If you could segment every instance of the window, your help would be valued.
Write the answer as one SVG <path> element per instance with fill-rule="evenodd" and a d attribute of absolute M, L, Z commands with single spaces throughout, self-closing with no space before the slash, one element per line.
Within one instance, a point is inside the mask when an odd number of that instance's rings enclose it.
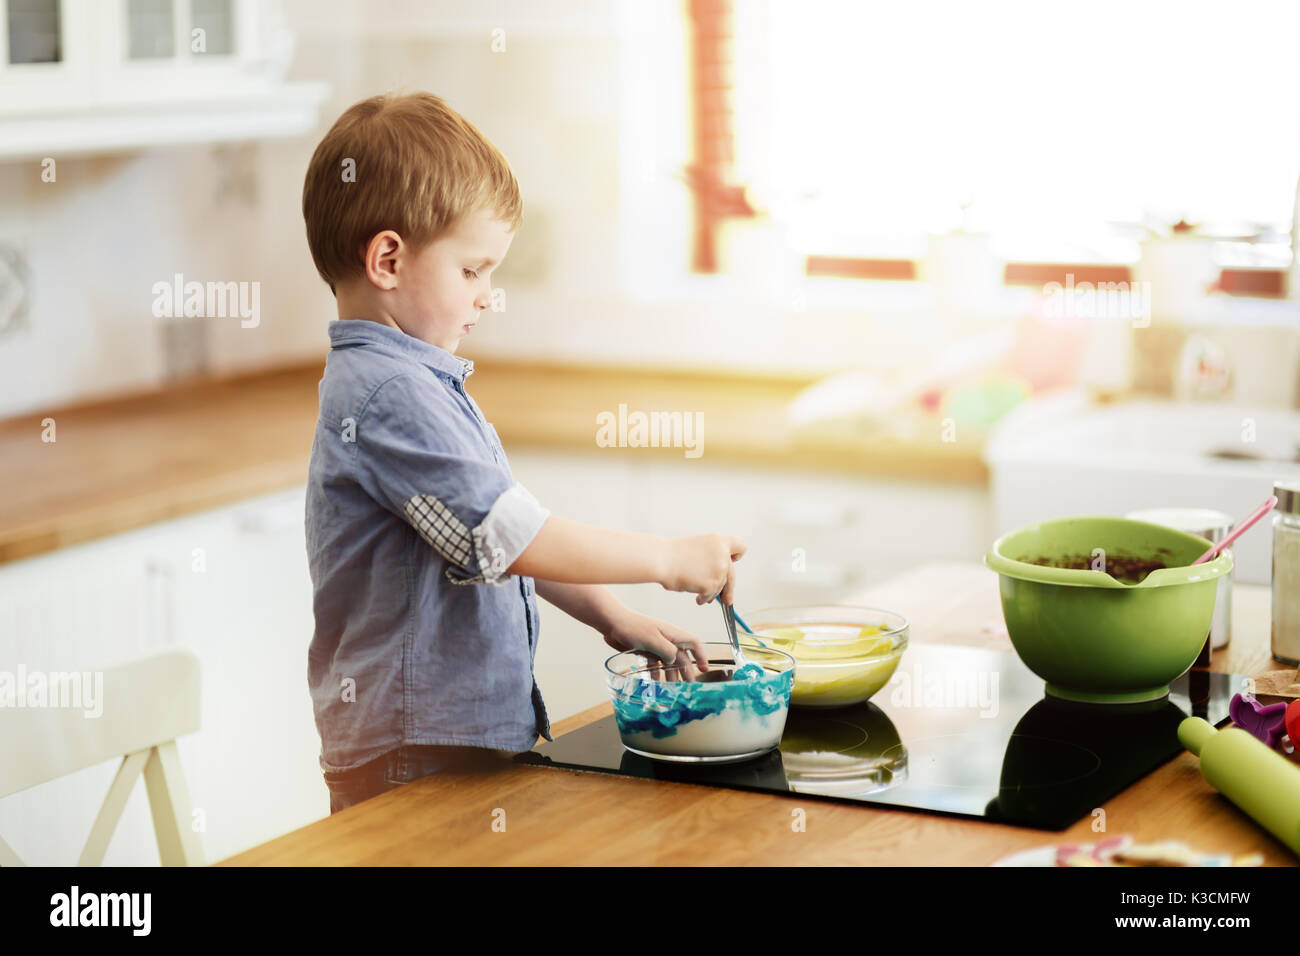
<path fill-rule="evenodd" d="M 228 55 L 234 52 L 235 38 L 231 0 L 191 0 L 192 48 L 197 37 L 195 32 L 201 32 L 203 43 L 202 53 L 208 56 Z"/>
<path fill-rule="evenodd" d="M 178 47 L 182 55 L 199 56 L 227 55 L 234 52 L 235 41 L 231 0 L 192 0 L 180 10 L 175 0 L 129 0 L 127 10 L 128 32 L 128 58 L 135 59 L 176 56 Z M 178 24 L 180 28 L 180 43 L 176 42 Z"/>
<path fill-rule="evenodd" d="M 718 272 L 718 233 L 720 225 L 729 218 L 753 216 L 756 211 L 748 201 L 744 186 L 735 180 L 734 55 L 734 14 L 732 0 L 689 0 L 691 89 L 694 106 L 692 160 L 685 170 L 695 203 L 695 225 L 692 256 L 693 267 L 700 272 Z"/>
<path fill-rule="evenodd" d="M 7 8 L 8 62 L 14 64 L 53 63 L 62 60 L 59 0 L 10 0 Z"/>
<path fill-rule="evenodd" d="M 128 45 L 127 56 L 132 59 L 140 59 L 174 56 L 174 12 L 171 0 L 129 0 L 127 9 L 128 29 Z"/>
<path fill-rule="evenodd" d="M 846 3 L 829 0 L 748 0 L 735 4 L 736 172 L 759 203 L 793 227 L 805 252 L 891 258 L 918 255 L 927 234 L 962 226 L 990 233 L 1000 259 L 1078 262 L 1136 260 L 1144 225 L 1166 227 L 1181 219 L 1227 234 L 1255 237 L 1254 249 L 1286 259 L 1300 164 L 1300 72 L 1294 49 L 1300 34 L 1300 5 L 1286 0 L 1243 0 L 1228 7 L 1213 2 L 967 2 Z"/>

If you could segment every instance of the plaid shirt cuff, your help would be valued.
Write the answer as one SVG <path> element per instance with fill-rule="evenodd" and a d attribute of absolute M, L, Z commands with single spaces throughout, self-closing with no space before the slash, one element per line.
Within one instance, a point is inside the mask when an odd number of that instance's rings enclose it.
<path fill-rule="evenodd" d="M 522 484 L 516 483 L 499 496 L 480 525 L 471 530 L 438 499 L 428 495 L 414 496 L 406 504 L 407 517 L 425 541 L 446 558 L 450 565 L 444 573 L 450 582 L 464 585 L 484 583 L 498 585 L 508 576 L 506 572 L 533 539 L 551 512 L 542 506 Z"/>

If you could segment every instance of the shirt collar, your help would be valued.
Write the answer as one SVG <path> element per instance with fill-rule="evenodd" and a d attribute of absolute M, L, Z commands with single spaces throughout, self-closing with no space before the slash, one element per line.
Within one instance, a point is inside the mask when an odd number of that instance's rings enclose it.
<path fill-rule="evenodd" d="M 414 360 L 463 384 L 464 380 L 473 373 L 474 363 L 470 360 L 461 358 L 440 347 L 404 333 L 400 330 L 374 321 L 361 319 L 335 319 L 330 321 L 328 330 L 332 349 L 344 345 L 356 345 L 365 344 L 376 345 Z"/>

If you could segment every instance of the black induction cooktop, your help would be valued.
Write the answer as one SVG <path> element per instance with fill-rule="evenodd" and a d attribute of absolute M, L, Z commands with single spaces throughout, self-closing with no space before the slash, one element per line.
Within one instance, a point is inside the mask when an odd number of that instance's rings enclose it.
<path fill-rule="evenodd" d="M 1044 685 L 1013 653 L 956 646 L 912 644 L 889 683 L 867 703 L 839 709 L 791 708 L 779 750 L 741 763 L 685 765 L 652 760 L 624 750 L 612 715 L 517 756 L 518 762 L 761 792 L 809 794 L 814 797 L 980 819 L 1049 830 L 1064 829 L 1179 753 L 1177 726 L 1188 715 L 1200 716 L 1216 726 L 1227 722 L 1229 700 L 1244 684 L 1241 676 L 1191 670 L 1173 683 L 1168 698 L 1140 704 L 1084 704 L 1045 696 Z"/>

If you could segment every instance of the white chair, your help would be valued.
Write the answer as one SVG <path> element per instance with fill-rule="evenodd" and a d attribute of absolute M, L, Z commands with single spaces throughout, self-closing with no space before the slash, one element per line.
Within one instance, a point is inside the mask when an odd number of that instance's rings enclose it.
<path fill-rule="evenodd" d="M 197 656 L 183 648 L 166 648 L 89 673 L 104 675 L 97 717 L 78 707 L 0 707 L 0 738 L 6 751 L 0 759 L 0 798 L 119 757 L 122 762 L 98 814 L 77 865 L 100 866 L 136 780 L 143 771 L 162 866 L 204 865 L 201 843 L 192 828 L 190 796 L 180 765 L 176 738 L 199 730 L 199 664 Z M 25 865 L 0 835 L 0 865 Z"/>

